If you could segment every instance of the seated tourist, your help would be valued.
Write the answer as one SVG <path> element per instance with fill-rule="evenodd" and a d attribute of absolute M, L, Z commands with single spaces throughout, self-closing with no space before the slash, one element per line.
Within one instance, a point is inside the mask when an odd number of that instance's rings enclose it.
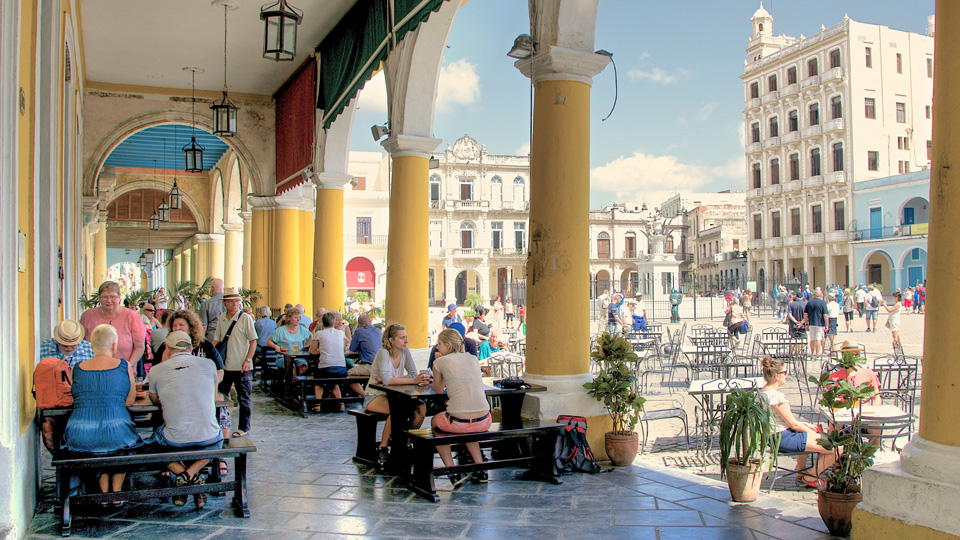
<path fill-rule="evenodd" d="M 445 411 L 434 416 L 432 420 L 432 427 L 436 430 L 451 433 L 474 433 L 489 430 L 492 421 L 489 404 L 485 396 L 484 387 L 479 364 L 476 357 L 464 352 L 462 337 L 459 333 L 448 328 L 439 334 L 437 347 L 439 356 L 434 364 L 433 371 L 434 375 L 433 388 L 435 392 L 440 393 L 446 390 L 448 398 Z M 441 445 L 436 447 L 445 466 L 450 467 L 454 465 L 450 445 Z M 484 463 L 479 443 L 465 443 L 474 463 Z M 474 471 L 471 480 L 476 483 L 487 482 L 487 471 Z M 459 474 L 451 474 L 450 482 L 455 486 L 463 482 L 465 478 Z"/>
<path fill-rule="evenodd" d="M 418 373 L 412 356 L 407 347 L 407 336 L 404 326 L 397 324 L 388 325 L 383 334 L 383 347 L 377 354 L 373 364 L 364 402 L 365 411 L 390 415 L 388 400 L 383 392 L 370 387 L 369 384 L 404 385 L 425 383 L 429 381 L 429 375 Z M 386 463 L 389 456 L 388 446 L 391 433 L 391 422 L 389 416 L 385 421 L 377 456 L 378 462 L 381 466 Z M 425 417 L 426 406 L 421 401 L 416 408 L 412 425 L 413 429 L 419 428 Z"/>
<path fill-rule="evenodd" d="M 371 325 L 370 317 L 366 314 L 359 314 L 357 328 L 354 332 L 349 345 L 349 351 L 359 353 L 359 358 L 355 366 L 348 371 L 349 376 L 369 376 L 371 371 L 371 367 L 377 353 L 381 347 L 382 341 L 382 333 L 380 329 Z"/>
<path fill-rule="evenodd" d="M 761 388 L 760 397 L 775 413 L 779 427 L 780 437 L 779 452 L 803 452 L 819 454 L 813 474 L 797 474 L 797 481 L 812 487 L 817 487 L 820 475 L 836 462 L 834 452 L 824 448 L 817 443 L 820 433 L 819 426 L 798 420 L 791 411 L 789 403 L 780 388 L 786 383 L 787 371 L 784 361 L 764 356 L 761 362 L 762 373 L 766 384 Z M 797 457 L 797 470 L 805 470 L 807 455 Z"/>
<path fill-rule="evenodd" d="M 215 366 L 206 359 L 192 355 L 193 338 L 184 331 L 178 330 L 169 333 L 165 341 L 166 347 L 160 364 L 155 364 L 149 374 L 151 401 L 161 405 L 164 423 L 155 429 L 153 439 L 158 445 L 179 448 L 202 447 L 222 443 L 223 436 L 217 416 L 215 404 L 219 379 Z M 209 459 L 201 459 L 186 465 L 180 461 L 167 464 L 169 470 L 174 476 L 174 485 L 179 486 L 204 484 L 206 477 L 200 471 L 209 463 Z M 198 509 L 203 508 L 207 499 L 206 494 L 195 494 L 195 503 Z M 173 496 L 173 503 L 178 506 L 185 505 L 186 495 Z"/>
<path fill-rule="evenodd" d="M 880 387 L 880 383 L 879 378 L 873 370 L 864 365 L 858 365 L 848 369 L 841 367 L 831 373 L 829 379 L 833 381 L 848 380 L 855 388 L 867 382 L 876 392 Z M 839 350 L 840 354 L 844 357 L 854 356 L 860 354 L 860 348 L 856 345 L 848 341 L 844 341 Z M 882 404 L 882 400 L 879 394 L 876 394 L 867 402 L 863 402 L 864 405 L 878 405 Z"/>
<path fill-rule="evenodd" d="M 267 341 L 267 345 L 279 353 L 290 351 L 293 355 L 299 353 L 304 347 L 304 342 L 311 337 L 308 329 L 300 324 L 301 313 L 296 307 L 289 307 L 284 315 L 284 324 L 277 328 Z M 295 375 L 304 375 L 308 368 L 308 362 L 306 358 L 295 358 Z M 277 360 L 277 368 L 283 368 L 285 360 L 283 356 L 279 356 Z"/>
<path fill-rule="evenodd" d="M 264 305 L 257 308 L 254 326 L 258 336 L 256 354 L 259 356 L 264 348 L 268 347 L 267 343 L 269 339 L 276 330 L 277 326 L 276 322 L 271 318 L 271 312 L 268 306 Z"/>
<path fill-rule="evenodd" d="M 463 341 L 465 352 L 478 357 L 479 350 L 479 346 L 476 340 L 464 337 L 465 335 L 465 327 L 460 323 L 452 323 L 448 328 L 455 330 L 464 338 Z M 436 344 L 431 350 L 429 354 L 428 369 L 432 369 L 435 359 L 438 357 Z"/>
<path fill-rule="evenodd" d="M 165 310 L 158 319 L 159 327 L 151 331 L 149 335 L 151 349 L 157 363 L 160 361 L 160 356 L 157 352 L 164 343 L 165 338 L 169 333 L 169 328 L 167 322 L 172 312 L 169 310 Z"/>
<path fill-rule="evenodd" d="M 500 350 L 498 342 L 497 335 L 493 334 L 489 339 L 480 343 L 477 358 L 481 361 L 486 361 L 492 354 L 492 353 Z"/>
<path fill-rule="evenodd" d="M 347 377 L 347 370 L 345 356 L 345 349 L 349 342 L 342 331 L 334 326 L 337 319 L 337 312 L 326 312 L 322 317 L 322 330 L 315 332 L 311 338 L 310 353 L 319 355 L 317 378 L 340 378 Z M 342 397 L 339 385 L 331 385 L 332 388 L 326 386 L 322 387 L 315 387 L 315 398 L 321 399 L 324 389 L 330 388 L 333 396 L 338 399 Z M 360 397 L 365 395 L 362 386 L 354 383 L 351 387 Z M 316 412 L 320 412 L 320 406 L 316 405 L 311 409 Z M 341 402 L 339 409 L 344 411 L 344 406 Z"/>
<path fill-rule="evenodd" d="M 467 334 L 472 334 L 476 333 L 476 339 L 479 341 L 483 341 L 488 339 L 491 333 L 491 329 L 485 319 L 485 315 L 488 313 L 488 309 L 483 306 L 477 306 L 475 311 L 476 315 Z"/>
<path fill-rule="evenodd" d="M 142 446 L 142 441 L 126 407 L 132 405 L 136 399 L 135 376 L 134 366 L 121 358 L 116 358 L 119 338 L 115 328 L 107 324 L 101 324 L 94 328 L 89 338 L 94 355 L 91 359 L 75 364 L 71 374 L 74 403 L 72 412 L 64 430 L 62 450 L 87 454 L 108 454 Z M 99 486 L 102 493 L 120 492 L 126 474 L 105 472 L 99 475 Z M 119 507 L 124 501 L 113 501 L 112 506 Z"/>
<path fill-rule="evenodd" d="M 73 368 L 76 364 L 93 358 L 94 354 L 89 342 L 84 339 L 84 328 L 76 320 L 66 319 L 55 326 L 52 338 L 42 341 L 40 348 L 40 359 L 49 358 L 54 358 L 66 361 L 69 367 Z M 49 417 L 44 419 L 41 429 L 44 444 L 52 453 L 56 448 L 55 434 L 56 430 L 56 418 Z"/>

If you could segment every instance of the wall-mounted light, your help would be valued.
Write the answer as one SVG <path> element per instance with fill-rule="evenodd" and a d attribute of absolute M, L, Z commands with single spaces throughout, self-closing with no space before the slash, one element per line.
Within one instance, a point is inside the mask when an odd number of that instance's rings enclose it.
<path fill-rule="evenodd" d="M 379 141 L 385 136 L 390 135 L 390 130 L 385 123 L 383 126 L 377 125 L 372 126 L 371 129 L 372 135 L 375 141 Z"/>
<path fill-rule="evenodd" d="M 534 52 L 534 45 L 532 37 L 527 34 L 522 34 L 515 39 L 512 49 L 507 54 L 508 57 L 519 59 L 524 59 L 530 57 Z"/>

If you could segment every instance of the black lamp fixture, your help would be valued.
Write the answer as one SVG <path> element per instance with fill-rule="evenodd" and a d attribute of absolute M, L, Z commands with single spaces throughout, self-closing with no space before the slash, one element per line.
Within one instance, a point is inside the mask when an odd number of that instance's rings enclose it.
<path fill-rule="evenodd" d="M 161 203 L 158 207 L 158 211 L 161 222 L 170 222 L 170 212 L 171 208 L 167 201 L 167 195 L 161 199 Z M 166 155 L 165 144 L 165 138 L 163 142 L 164 156 L 164 167 L 166 171 L 165 159 Z M 157 177 L 159 181 L 159 176 L 157 173 Z M 155 169 L 156 167 L 156 161 L 155 163 Z"/>
<path fill-rule="evenodd" d="M 301 22 L 303 15 L 302 11 L 288 4 L 286 0 L 279 0 L 271 4 L 264 4 L 261 8 L 260 18 L 265 22 L 263 57 L 277 61 L 293 61 L 296 56 L 296 41 L 297 27 Z"/>
<path fill-rule="evenodd" d="M 236 135 L 237 129 L 237 115 L 238 107 L 231 102 L 228 97 L 227 80 L 227 14 L 228 10 L 237 8 L 236 3 L 231 0 L 219 0 L 213 5 L 222 5 L 224 9 L 224 87 L 221 101 L 213 103 L 210 107 L 213 112 L 213 134 L 222 137 L 227 137 Z"/>
<path fill-rule="evenodd" d="M 195 137 L 195 76 L 197 72 L 202 72 L 202 69 L 194 67 L 185 67 L 183 71 L 191 71 L 192 75 L 192 110 L 191 121 L 193 132 L 191 138 L 191 142 L 182 148 L 185 155 L 185 172 L 203 172 L 203 157 L 204 147 L 198 144 Z"/>
<path fill-rule="evenodd" d="M 148 248 L 148 250 L 142 255 L 146 266 L 148 267 L 152 267 L 154 263 L 155 259 L 155 254 L 153 250 Z"/>
<path fill-rule="evenodd" d="M 160 229 L 160 218 L 156 210 L 149 220 L 149 229 L 153 231 Z"/>
<path fill-rule="evenodd" d="M 181 201 L 182 195 L 181 190 L 177 187 L 176 177 L 175 177 L 172 189 L 169 193 L 170 208 L 173 210 L 177 210 L 181 209 Z"/>

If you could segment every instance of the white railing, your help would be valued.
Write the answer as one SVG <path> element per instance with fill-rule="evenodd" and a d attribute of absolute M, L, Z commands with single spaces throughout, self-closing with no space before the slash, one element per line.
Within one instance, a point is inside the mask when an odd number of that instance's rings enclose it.
<path fill-rule="evenodd" d="M 746 194 L 746 198 L 757 198 L 761 197 L 763 189 L 759 188 L 753 188 L 755 189 L 751 189 L 747 190 Z"/>
<path fill-rule="evenodd" d="M 812 86 L 816 86 L 820 84 L 820 76 L 813 76 L 805 79 L 800 82 L 800 88 L 805 89 Z"/>
<path fill-rule="evenodd" d="M 780 62 L 781 58 L 785 58 L 804 49 L 817 46 L 818 44 L 831 37 L 842 32 L 846 29 L 846 20 L 813 35 L 797 41 L 785 47 L 779 51 L 745 66 L 744 73 L 748 73 L 761 68 L 764 66 Z"/>
<path fill-rule="evenodd" d="M 775 101 L 779 100 L 780 95 L 778 91 L 774 91 L 764 94 L 761 98 L 761 103 L 764 104 Z"/>
<path fill-rule="evenodd" d="M 810 177 L 804 178 L 801 185 L 805 188 L 823 185 L 824 181 L 823 176 L 814 176 Z"/>
<path fill-rule="evenodd" d="M 787 246 L 800 245 L 802 242 L 802 237 L 799 235 L 793 235 L 783 238 L 783 245 Z"/>
<path fill-rule="evenodd" d="M 835 172 L 824 174 L 824 184 L 841 183 L 845 182 L 845 171 L 835 171 Z"/>
<path fill-rule="evenodd" d="M 762 149 L 762 144 L 758 142 L 756 143 L 751 143 L 746 146 L 745 151 L 747 153 L 753 153 L 760 152 Z"/>
<path fill-rule="evenodd" d="M 824 233 L 810 233 L 805 235 L 804 236 L 804 244 L 820 244 L 824 242 Z"/>
<path fill-rule="evenodd" d="M 802 183 L 798 180 L 793 180 L 785 184 L 784 190 L 785 192 L 800 191 Z"/>
<path fill-rule="evenodd" d="M 789 132 L 782 137 L 782 143 L 786 144 L 787 143 L 798 141 L 800 138 L 800 131 L 792 131 L 794 132 Z"/>
<path fill-rule="evenodd" d="M 388 235 L 358 235 L 344 234 L 344 247 L 367 246 L 386 246 L 388 242 Z"/>
<path fill-rule="evenodd" d="M 764 195 L 769 195 L 781 193 L 782 188 L 782 184 L 773 184 L 775 185 L 764 186 L 763 191 Z"/>
<path fill-rule="evenodd" d="M 760 107 L 761 103 L 761 99 L 759 98 L 750 98 L 752 99 L 747 99 L 745 102 L 745 109 L 758 108 Z"/>
<path fill-rule="evenodd" d="M 748 249 L 762 249 L 764 245 L 764 240 L 762 239 L 751 239 L 753 240 L 748 240 Z"/>
<path fill-rule="evenodd" d="M 763 141 L 763 148 L 767 148 L 780 145 L 781 144 L 780 137 L 779 136 L 775 137 L 771 137 Z"/>
<path fill-rule="evenodd" d="M 796 82 L 785 87 L 782 92 L 782 96 L 788 96 L 799 92 L 799 86 Z"/>
<path fill-rule="evenodd" d="M 454 209 L 465 209 L 476 210 L 485 209 L 489 208 L 489 201 L 483 200 L 454 200 Z"/>
<path fill-rule="evenodd" d="M 821 135 L 822 129 L 820 125 L 816 125 L 814 126 L 810 126 L 802 130 L 802 137 L 806 138 L 808 137 Z"/>
<path fill-rule="evenodd" d="M 844 118 L 837 118 L 824 123 L 823 130 L 828 132 L 831 131 L 844 130 Z"/>
<path fill-rule="evenodd" d="M 767 248 L 777 248 L 782 247 L 783 243 L 783 238 L 777 237 L 775 238 L 769 238 L 764 241 L 764 246 Z"/>
<path fill-rule="evenodd" d="M 824 73 L 822 77 L 822 81 L 827 81 L 835 79 L 842 78 L 843 76 L 843 67 L 837 67 L 829 70 Z"/>
<path fill-rule="evenodd" d="M 832 231 L 834 232 L 825 233 L 825 242 L 848 242 L 848 238 L 847 231 Z"/>
<path fill-rule="evenodd" d="M 479 258 L 485 256 L 486 248 L 454 248 L 454 257 L 471 258 Z"/>

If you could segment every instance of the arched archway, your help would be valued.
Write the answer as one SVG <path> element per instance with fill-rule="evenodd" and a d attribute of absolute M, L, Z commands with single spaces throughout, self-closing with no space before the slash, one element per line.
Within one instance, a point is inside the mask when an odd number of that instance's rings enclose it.
<path fill-rule="evenodd" d="M 352 296 L 356 292 L 363 291 L 368 293 L 371 300 L 375 300 L 376 274 L 374 263 L 365 257 L 353 257 L 345 266 L 345 282 L 348 296 Z M 335 306 L 331 307 L 327 306 L 328 309 L 335 309 Z"/>
<path fill-rule="evenodd" d="M 881 285 L 883 294 L 891 294 L 895 278 L 893 274 L 894 264 L 892 257 L 885 250 L 875 250 L 867 255 L 864 259 L 862 269 L 866 283 L 875 283 Z"/>
<path fill-rule="evenodd" d="M 228 180 L 225 185 L 224 194 L 225 198 L 224 205 L 224 222 L 230 224 L 242 224 L 243 222 L 239 213 L 242 209 L 244 200 L 243 195 L 241 170 L 239 162 L 236 156 L 232 156 L 228 168 L 227 176 Z"/>
<path fill-rule="evenodd" d="M 481 288 L 481 276 L 476 270 L 470 269 L 461 271 L 456 277 L 455 282 L 455 287 L 456 303 L 462 305 L 465 301 L 468 295 L 473 294 L 480 294 L 482 297 Z"/>
<path fill-rule="evenodd" d="M 904 225 L 925 224 L 929 222 L 929 201 L 922 197 L 914 197 L 904 201 L 899 212 L 899 224 Z"/>
<path fill-rule="evenodd" d="M 897 287 L 904 289 L 907 287 L 916 287 L 918 282 L 924 282 L 927 274 L 927 250 L 919 246 L 914 248 L 905 250 L 899 262 L 900 273 Z"/>
<path fill-rule="evenodd" d="M 222 176 L 219 171 L 215 175 L 212 190 L 212 197 L 211 222 L 210 229 L 216 233 L 222 232 L 222 225 L 224 222 L 224 188 Z"/>

